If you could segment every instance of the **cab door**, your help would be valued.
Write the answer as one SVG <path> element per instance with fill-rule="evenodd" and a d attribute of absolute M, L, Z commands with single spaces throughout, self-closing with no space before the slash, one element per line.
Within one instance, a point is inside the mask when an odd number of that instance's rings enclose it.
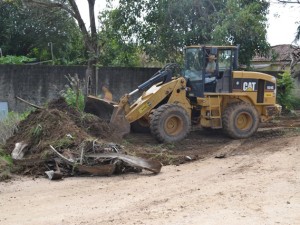
<path fill-rule="evenodd" d="M 187 94 L 189 98 L 198 97 L 204 97 L 204 86 L 205 66 L 204 47 L 188 47 L 185 49 L 184 56 L 185 60 L 183 74 L 187 81 L 187 85 L 190 89 Z"/>
<path fill-rule="evenodd" d="M 234 66 L 234 51 L 231 49 L 219 49 L 218 54 L 218 72 L 217 79 L 216 92 L 219 93 L 231 93 L 232 91 L 232 73 Z"/>

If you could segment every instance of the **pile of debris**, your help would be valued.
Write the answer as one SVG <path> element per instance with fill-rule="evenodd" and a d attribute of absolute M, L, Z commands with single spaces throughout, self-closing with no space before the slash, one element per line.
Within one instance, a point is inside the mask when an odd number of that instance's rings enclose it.
<path fill-rule="evenodd" d="M 162 166 L 160 162 L 154 160 L 144 159 L 128 155 L 122 146 L 111 142 L 114 138 L 113 134 L 114 130 L 107 121 L 101 119 L 93 115 L 80 112 L 66 104 L 63 97 L 48 104 L 47 108 L 38 109 L 31 113 L 27 118 L 19 124 L 19 128 L 15 135 L 8 139 L 5 146 L 6 152 L 12 155 L 15 167 L 17 172 L 22 174 L 38 176 L 46 173 L 50 179 L 58 179 L 64 176 L 71 176 L 84 174 L 99 175 L 108 175 L 129 172 L 140 172 L 143 168 L 154 173 L 159 173 Z"/>

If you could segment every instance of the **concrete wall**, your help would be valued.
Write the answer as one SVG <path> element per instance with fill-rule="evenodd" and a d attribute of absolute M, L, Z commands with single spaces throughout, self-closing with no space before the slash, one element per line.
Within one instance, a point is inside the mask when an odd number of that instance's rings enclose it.
<path fill-rule="evenodd" d="M 84 78 L 86 67 L 82 66 L 42 66 L 20 65 L 0 65 L 0 102 L 8 102 L 8 106 L 9 110 L 20 112 L 24 111 L 29 106 L 24 103 L 19 101 L 14 97 L 18 96 L 32 103 L 39 105 L 43 105 L 50 100 L 58 97 L 60 91 L 64 89 L 65 84 L 69 83 L 65 77 L 68 74 L 73 75 L 77 73 L 80 79 Z M 104 83 L 108 85 L 113 94 L 113 98 L 117 101 L 122 95 L 136 89 L 137 86 L 152 76 L 159 69 L 151 68 L 99 68 L 98 72 L 99 76 L 99 87 L 101 87 Z M 99 88 L 98 95 L 101 91 L 101 88 Z"/>
<path fill-rule="evenodd" d="M 68 82 L 64 75 L 68 74 L 73 75 L 77 73 L 80 79 L 84 78 L 86 67 L 82 66 L 43 66 L 21 65 L 0 65 L 0 102 L 7 102 L 9 110 L 20 112 L 24 111 L 29 106 L 24 103 L 16 99 L 15 96 L 18 96 L 32 103 L 39 105 L 43 105 L 50 100 L 58 97 L 60 92 Z M 118 101 L 122 95 L 136 89 L 138 85 L 150 78 L 154 73 L 158 71 L 158 68 L 114 68 L 109 67 L 105 68 L 98 68 L 98 74 L 99 78 L 98 85 L 99 87 L 98 94 L 100 94 L 102 85 L 106 83 L 113 94 L 113 100 Z M 295 94 L 300 97 L 300 78 L 298 78 L 296 84 Z M 277 71 L 273 72 L 263 71 L 276 77 Z"/>

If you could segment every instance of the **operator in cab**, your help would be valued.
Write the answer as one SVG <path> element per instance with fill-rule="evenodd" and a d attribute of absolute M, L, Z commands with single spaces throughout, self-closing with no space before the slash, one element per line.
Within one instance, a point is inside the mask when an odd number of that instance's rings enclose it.
<path fill-rule="evenodd" d="M 216 64 L 215 59 L 216 59 L 215 55 L 211 54 L 210 54 L 208 58 L 208 62 L 206 68 L 206 76 L 210 76 L 214 75 L 214 73 L 216 69 Z"/>

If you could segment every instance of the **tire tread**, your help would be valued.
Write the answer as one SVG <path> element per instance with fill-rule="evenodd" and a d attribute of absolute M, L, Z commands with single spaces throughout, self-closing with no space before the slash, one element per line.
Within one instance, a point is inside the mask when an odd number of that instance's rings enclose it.
<path fill-rule="evenodd" d="M 176 104 L 166 104 L 161 106 L 155 110 L 153 112 L 150 116 L 150 129 L 153 136 L 160 142 L 173 142 L 181 140 L 185 138 L 188 134 L 190 132 L 191 126 L 190 118 L 187 113 L 185 109 L 180 106 Z M 187 123 L 187 127 L 185 132 L 182 136 L 177 139 L 178 138 L 169 138 L 162 130 L 160 119 L 163 114 L 168 114 L 173 112 L 175 111 L 181 113 L 185 118 L 188 122 Z"/>

